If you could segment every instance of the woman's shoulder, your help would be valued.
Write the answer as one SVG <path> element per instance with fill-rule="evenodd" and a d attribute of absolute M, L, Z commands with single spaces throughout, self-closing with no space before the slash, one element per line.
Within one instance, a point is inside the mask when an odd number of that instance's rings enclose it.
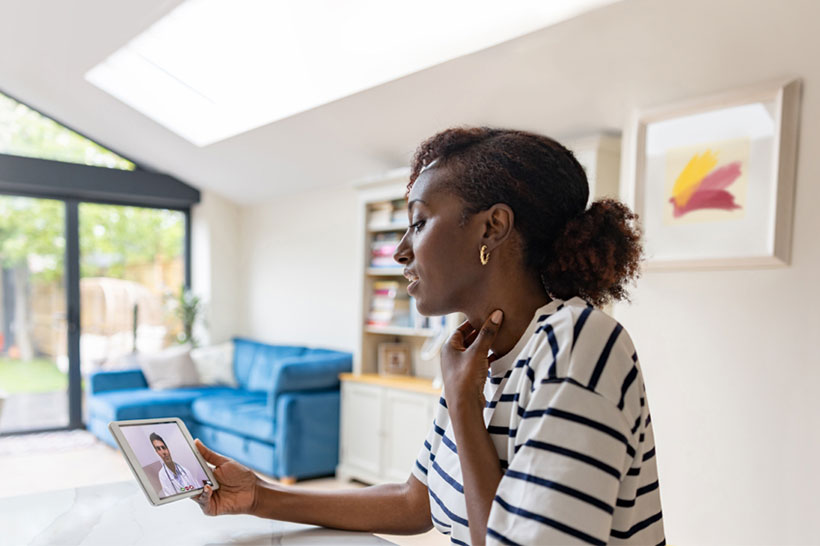
<path fill-rule="evenodd" d="M 539 325 L 535 331 L 536 335 L 543 332 L 550 338 L 550 333 L 556 334 L 556 342 L 562 342 L 571 352 L 578 348 L 598 340 L 603 336 L 608 336 L 617 331 L 628 339 L 628 335 L 615 318 L 595 307 L 579 297 L 576 297 L 565 301 L 557 302 L 558 304 L 552 311 L 543 314 L 537 318 Z"/>
<path fill-rule="evenodd" d="M 537 318 L 538 324 L 530 344 L 528 353 L 520 358 L 530 360 L 528 365 L 533 371 L 533 379 L 539 383 L 544 380 L 568 380 L 575 384 L 596 392 L 618 404 L 620 400 L 622 385 L 629 375 L 639 373 L 637 354 L 630 336 L 619 322 L 611 316 L 589 304 L 581 298 L 573 298 L 559 304 L 551 313 L 546 313 Z"/>

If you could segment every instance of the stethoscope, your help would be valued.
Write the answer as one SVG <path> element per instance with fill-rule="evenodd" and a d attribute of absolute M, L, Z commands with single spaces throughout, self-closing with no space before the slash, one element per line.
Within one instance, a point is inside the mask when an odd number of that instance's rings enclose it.
<path fill-rule="evenodd" d="M 175 472 L 174 476 L 179 476 L 175 483 L 174 477 L 172 477 L 168 471 L 168 467 L 163 462 L 163 468 L 171 484 L 175 488 L 180 490 L 176 492 L 185 492 L 185 487 L 182 482 L 183 476 L 183 469 L 181 469 L 177 463 L 174 463 L 175 467 Z"/>

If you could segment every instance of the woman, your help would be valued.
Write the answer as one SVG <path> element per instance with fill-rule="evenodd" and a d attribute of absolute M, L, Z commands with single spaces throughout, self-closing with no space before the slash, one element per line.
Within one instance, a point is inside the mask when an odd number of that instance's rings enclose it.
<path fill-rule="evenodd" d="M 298 491 L 260 481 L 249 470 L 198 445 L 206 459 L 217 466 L 215 476 L 223 487 L 215 493 L 209 488 L 197 499 L 206 514 L 246 512 L 266 517 L 345 529 L 398 534 L 423 532 L 433 525 L 455 543 L 548 544 L 586 543 L 664 544 L 652 429 L 638 359 L 628 335 L 616 321 L 591 306 L 625 297 L 625 285 L 637 275 L 641 249 L 634 214 L 613 200 L 598 201 L 585 211 L 589 187 L 583 170 L 570 151 L 549 138 L 525 132 L 482 128 L 444 130 L 422 144 L 414 157 L 408 192 L 410 225 L 393 257 L 403 266 L 420 313 L 433 316 L 460 311 L 468 317 L 440 352 L 444 389 L 433 425 L 407 482 L 343 492 Z"/>

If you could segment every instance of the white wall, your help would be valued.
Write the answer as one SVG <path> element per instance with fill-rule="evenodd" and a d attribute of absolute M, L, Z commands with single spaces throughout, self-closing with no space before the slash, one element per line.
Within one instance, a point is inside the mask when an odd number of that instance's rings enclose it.
<path fill-rule="evenodd" d="M 360 281 L 356 278 L 356 262 L 358 258 L 357 228 L 358 216 L 356 194 L 351 187 L 283 196 L 271 202 L 244 208 L 242 215 L 244 300 L 247 306 L 242 332 L 253 338 L 272 343 L 301 344 L 354 351 L 359 320 L 356 315 Z"/>
<path fill-rule="evenodd" d="M 820 470 L 820 399 L 815 392 L 820 379 L 818 294 L 814 285 L 820 277 L 820 219 L 815 208 L 820 199 L 820 157 L 815 152 L 820 144 L 820 73 L 818 27 L 820 2 L 709 2 L 688 0 L 672 2 L 629 2 L 609 10 L 610 22 L 594 20 L 586 30 L 606 43 L 608 54 L 620 59 L 607 73 L 607 86 L 640 88 L 621 115 L 636 106 L 650 106 L 786 76 L 800 76 L 804 81 L 796 194 L 792 265 L 783 269 L 698 272 L 647 272 L 639 282 L 632 305 L 618 305 L 614 311 L 635 340 L 643 366 L 656 435 L 661 488 L 668 540 L 674 544 L 816 544 L 820 535 Z"/>
<path fill-rule="evenodd" d="M 204 322 L 195 332 L 202 344 L 219 343 L 241 333 L 240 323 L 245 304 L 240 298 L 243 293 L 240 284 L 240 246 L 241 236 L 240 227 L 241 207 L 210 191 L 202 191 L 201 202 L 192 208 L 192 288 L 195 294 L 201 297 L 205 305 Z"/>
<path fill-rule="evenodd" d="M 783 269 L 706 272 L 646 273 L 633 293 L 633 304 L 616 306 L 615 312 L 635 340 L 643 365 L 656 434 L 662 498 L 668 539 L 672 544 L 815 544 L 820 536 L 820 469 L 820 396 L 814 395 L 820 380 L 820 298 L 814 284 L 820 277 L 820 217 L 815 210 L 820 200 L 820 123 L 820 1 L 677 0 L 628 0 L 523 39 L 518 46 L 502 50 L 511 56 L 538 50 L 542 64 L 530 67 L 540 81 L 552 81 L 552 88 L 524 87 L 496 95 L 484 119 L 462 119 L 459 123 L 480 123 L 485 119 L 519 125 L 516 117 L 503 117 L 504 105 L 525 103 L 531 112 L 529 126 L 550 133 L 555 106 L 550 100 L 577 85 L 583 103 L 566 102 L 586 123 L 577 133 L 624 126 L 633 108 L 654 106 L 787 76 L 800 76 L 804 82 L 796 192 L 792 265 Z M 356 327 L 356 208 L 353 190 L 343 189 L 284 197 L 275 202 L 242 209 L 246 333 L 262 340 L 354 348 Z M 594 113 L 599 125 L 588 125 Z"/>

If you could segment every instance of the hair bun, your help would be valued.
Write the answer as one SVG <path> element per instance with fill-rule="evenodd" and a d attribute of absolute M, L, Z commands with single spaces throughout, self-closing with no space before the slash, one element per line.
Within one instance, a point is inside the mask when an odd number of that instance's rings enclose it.
<path fill-rule="evenodd" d="M 585 211 L 569 221 L 555 242 L 553 255 L 543 273 L 544 281 L 551 294 L 562 299 L 579 296 L 596 305 L 602 305 L 614 299 L 624 299 L 628 296 L 626 286 L 639 276 L 639 265 L 642 257 L 641 232 L 637 215 L 622 203 L 613 199 L 604 199 L 595 202 Z"/>

